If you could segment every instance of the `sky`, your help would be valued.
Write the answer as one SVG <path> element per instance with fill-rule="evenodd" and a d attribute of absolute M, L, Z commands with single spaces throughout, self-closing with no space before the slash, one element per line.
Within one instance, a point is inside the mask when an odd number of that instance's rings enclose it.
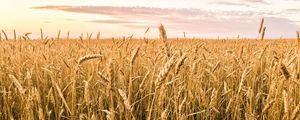
<path fill-rule="evenodd" d="M 101 32 L 101 37 L 125 37 L 133 35 L 135 37 L 158 37 L 158 27 L 160 23 L 164 25 L 167 32 L 168 37 L 183 37 L 183 32 L 185 32 L 187 37 L 191 38 L 195 37 L 200 38 L 236 38 L 238 35 L 243 38 L 257 38 L 259 26 L 261 18 L 265 18 L 266 34 L 266 38 L 289 38 L 297 36 L 295 31 L 300 30 L 300 0 L 0 0 L 0 29 L 3 29 L 11 38 L 14 28 L 19 35 L 31 32 L 31 37 L 37 37 L 40 33 L 40 28 L 42 28 L 45 36 L 53 37 L 57 35 L 58 31 L 61 30 L 63 36 L 70 32 L 71 37 L 78 37 L 82 34 L 91 33 L 97 34 L 97 32 Z M 149 31 L 145 36 L 145 30 L 150 27 Z"/>

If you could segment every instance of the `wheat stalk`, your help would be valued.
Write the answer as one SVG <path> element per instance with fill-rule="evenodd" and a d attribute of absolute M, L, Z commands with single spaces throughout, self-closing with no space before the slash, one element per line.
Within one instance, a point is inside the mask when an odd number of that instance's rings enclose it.
<path fill-rule="evenodd" d="M 131 56 L 130 63 L 133 64 L 136 58 L 140 48 L 136 48 L 136 50 L 135 48 Z"/>
<path fill-rule="evenodd" d="M 110 120 L 114 120 L 115 115 L 114 110 L 115 110 L 114 105 L 114 96 L 113 91 L 115 76 L 114 68 L 114 64 L 113 61 L 115 60 L 110 60 L 109 63 L 109 74 L 110 78 L 109 79 L 109 83 L 108 87 L 109 93 L 110 99 L 109 97 L 110 101 L 109 108 L 112 113 L 110 117 Z"/>
<path fill-rule="evenodd" d="M 286 67 L 282 62 L 280 65 L 280 67 L 281 71 L 285 78 L 286 79 L 288 80 L 290 76 L 290 74 Z"/>
<path fill-rule="evenodd" d="M 298 104 L 293 111 L 290 118 L 292 119 L 290 120 L 294 120 L 298 117 L 300 108 L 300 103 L 298 103 Z"/>
<path fill-rule="evenodd" d="M 3 29 L 2 32 L 4 35 L 6 42 L 8 39 L 8 37 L 5 31 Z"/>
<path fill-rule="evenodd" d="M 126 94 L 123 90 L 119 89 L 118 90 L 118 91 L 124 102 L 125 108 L 130 111 L 132 111 L 132 108 L 129 100 L 128 99 Z"/>
<path fill-rule="evenodd" d="M 167 36 L 166 31 L 163 25 L 161 24 L 160 23 L 159 29 L 160 35 L 160 39 L 164 41 L 168 40 L 167 39 Z"/>
<path fill-rule="evenodd" d="M 115 118 L 113 118 L 114 116 L 114 111 L 102 110 L 102 111 L 106 113 L 106 118 L 107 120 L 111 120 Z"/>
<path fill-rule="evenodd" d="M 265 35 L 266 27 L 263 27 L 262 33 L 261 36 L 261 40 L 264 40 Z"/>
<path fill-rule="evenodd" d="M 132 94 L 133 90 L 132 92 L 133 86 L 133 78 L 132 80 L 133 76 L 133 64 L 138 54 L 139 48 L 136 48 L 132 53 L 130 61 L 130 76 L 128 90 L 128 104 L 131 104 L 132 102 Z M 130 114 L 128 114 L 132 111 L 130 109 L 130 112 L 126 113 L 126 118 L 129 119 L 130 119 Z"/>
<path fill-rule="evenodd" d="M 176 61 L 175 57 L 176 57 L 178 52 L 174 53 L 173 55 L 160 71 L 158 76 L 154 83 L 155 88 L 154 91 L 154 95 L 152 99 L 150 104 L 149 113 L 147 117 L 147 120 L 151 120 L 153 105 L 154 107 L 154 102 L 158 95 L 156 94 L 158 94 L 158 90 L 161 86 L 163 82 L 166 78 L 171 69 L 174 65 Z M 159 102 L 161 102 L 160 100 Z"/>
<path fill-rule="evenodd" d="M 72 84 L 71 93 L 72 91 L 71 98 L 71 111 L 72 109 L 71 114 L 73 117 L 76 113 L 76 106 L 77 98 L 76 100 L 77 96 L 76 93 L 77 95 L 76 91 L 77 93 L 76 86 L 77 88 L 76 84 L 76 80 L 74 80 L 73 79 Z"/>
<path fill-rule="evenodd" d="M 57 40 L 61 40 L 60 39 L 61 30 L 58 31 Z"/>
<path fill-rule="evenodd" d="M 168 117 L 167 112 L 168 114 L 168 109 L 166 109 L 162 112 L 161 116 L 161 120 L 167 120 L 167 115 Z"/>
<path fill-rule="evenodd" d="M 264 18 L 262 18 L 260 24 L 259 30 L 259 34 L 261 34 L 264 26 Z"/>
<path fill-rule="evenodd" d="M 81 64 L 86 61 L 98 58 L 102 58 L 104 56 L 100 54 L 90 54 L 92 55 L 87 55 L 80 58 L 79 57 L 78 63 Z"/>
<path fill-rule="evenodd" d="M 92 33 L 90 34 L 87 33 L 88 40 L 91 40 L 92 38 L 93 33 L 92 35 Z"/>
<path fill-rule="evenodd" d="M 145 82 L 148 77 L 150 73 L 150 71 L 148 71 L 145 75 L 142 81 L 139 86 L 139 91 L 142 92 L 145 88 L 144 89 L 145 85 Z"/>
<path fill-rule="evenodd" d="M 175 70 L 175 74 L 178 74 L 180 70 L 180 69 L 183 65 L 186 58 L 186 54 L 182 55 L 181 59 L 180 57 L 177 64 L 176 65 Z"/>
<path fill-rule="evenodd" d="M 67 38 L 65 39 L 69 40 L 70 36 L 70 32 L 67 33 Z"/>
<path fill-rule="evenodd" d="M 30 32 L 28 32 L 24 34 L 23 39 L 26 40 L 30 40 L 30 39 L 29 35 L 33 33 Z"/>
<path fill-rule="evenodd" d="M 9 77 L 13 82 L 14 84 L 22 95 L 23 93 L 24 95 L 25 91 L 24 89 L 19 81 L 20 80 L 16 80 L 18 79 L 13 75 L 9 75 Z"/>
<path fill-rule="evenodd" d="M 97 40 L 100 40 L 100 32 L 98 32 L 97 35 Z"/>
<path fill-rule="evenodd" d="M 91 120 L 97 120 L 96 115 L 94 113 L 90 119 Z"/>
<path fill-rule="evenodd" d="M 288 95 L 286 91 L 287 90 L 283 90 L 282 94 L 283 94 L 284 110 L 284 112 L 287 116 L 289 113 L 289 108 L 288 99 Z"/>
<path fill-rule="evenodd" d="M 243 86 L 244 82 L 245 81 L 247 76 L 251 70 L 251 69 L 252 68 L 249 67 L 245 68 L 245 69 L 242 74 L 240 81 L 240 83 L 238 89 L 238 94 L 239 94 Z"/>
<path fill-rule="evenodd" d="M 89 81 L 84 81 L 84 99 L 86 103 L 89 103 L 90 101 L 90 96 L 89 83 L 90 79 Z"/>
<path fill-rule="evenodd" d="M 187 97 L 185 97 L 178 107 L 179 113 L 181 116 L 182 114 L 183 106 L 185 103 L 187 99 Z"/>
<path fill-rule="evenodd" d="M 272 100 L 266 104 L 262 111 L 262 114 L 266 113 L 270 108 L 271 106 L 272 108 L 272 106 L 275 102 L 275 100 Z"/>
<path fill-rule="evenodd" d="M 43 32 L 42 28 L 40 28 L 40 33 L 41 39 L 43 42 L 44 39 Z"/>
<path fill-rule="evenodd" d="M 158 76 L 155 82 L 156 89 L 157 88 L 159 88 L 164 80 L 165 80 L 172 67 L 173 67 L 176 60 L 177 52 L 173 54 L 173 55 L 169 60 L 160 71 Z"/>
<path fill-rule="evenodd" d="M 298 75 L 299 75 L 300 65 L 300 56 L 299 58 L 300 54 L 300 35 L 299 31 L 296 32 L 297 38 L 296 38 L 297 52 L 298 57 L 297 61 L 298 59 L 297 63 L 298 61 L 297 66 L 297 72 L 296 70 L 297 74 Z"/>
<path fill-rule="evenodd" d="M 57 90 L 58 94 L 60 97 L 64 105 L 69 113 L 72 113 L 69 107 L 68 106 L 67 102 L 64 96 L 63 95 L 62 91 L 57 83 L 53 80 L 52 81 L 52 82 L 54 86 L 55 89 Z"/>
<path fill-rule="evenodd" d="M 17 39 L 16 30 L 14 28 L 14 41 L 18 40 Z"/>
<path fill-rule="evenodd" d="M 103 80 L 108 83 L 109 82 L 109 78 L 106 77 L 103 73 L 99 72 L 98 73 L 98 74 L 102 80 Z"/>
<path fill-rule="evenodd" d="M 35 99 L 38 105 L 38 116 L 39 120 L 44 120 L 45 118 L 43 111 L 41 97 L 39 92 L 35 86 L 33 89 L 33 96 L 35 96 Z"/>
<path fill-rule="evenodd" d="M 298 48 L 300 48 L 300 44 L 299 46 L 300 42 L 300 35 L 299 31 L 296 32 L 297 36 L 297 42 Z"/>
<path fill-rule="evenodd" d="M 145 36 L 148 32 L 150 28 L 149 26 L 144 33 Z"/>

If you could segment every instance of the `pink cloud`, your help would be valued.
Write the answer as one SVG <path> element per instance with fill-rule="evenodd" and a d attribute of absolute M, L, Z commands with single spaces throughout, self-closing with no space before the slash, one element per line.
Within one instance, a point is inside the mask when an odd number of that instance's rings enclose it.
<path fill-rule="evenodd" d="M 266 1 L 264 0 L 242 0 L 242 1 L 254 3 L 266 3 Z"/>
<path fill-rule="evenodd" d="M 135 7 L 125 7 L 103 6 L 42 6 L 38 7 L 33 7 L 33 9 L 41 9 L 56 10 L 68 12 L 80 13 L 84 14 L 107 15 L 113 19 L 99 19 L 87 21 L 100 24 L 119 24 L 126 27 L 133 29 L 144 29 L 149 26 L 154 27 L 158 25 L 159 23 L 163 23 L 170 31 L 176 31 L 181 30 L 190 33 L 194 34 L 227 33 L 234 33 L 244 35 L 250 37 L 256 37 L 259 23 L 261 16 L 265 16 L 277 14 L 272 12 L 266 13 L 267 12 L 239 11 L 211 11 L 200 9 L 186 9 L 164 8 Z M 279 37 L 283 35 L 289 35 L 294 34 L 294 31 L 300 28 L 296 23 L 287 19 L 272 17 L 266 17 L 266 23 L 268 27 L 267 34 L 271 34 L 274 37 Z M 246 0 L 252 2 L 264 2 L 261 0 Z"/>

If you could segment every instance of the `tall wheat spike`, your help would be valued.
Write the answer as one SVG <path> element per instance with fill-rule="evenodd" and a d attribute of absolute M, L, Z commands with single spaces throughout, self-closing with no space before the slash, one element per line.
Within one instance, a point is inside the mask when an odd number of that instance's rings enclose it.
<path fill-rule="evenodd" d="M 70 32 L 68 30 L 67 36 L 67 40 L 69 40 L 70 34 Z"/>
<path fill-rule="evenodd" d="M 41 39 L 43 42 L 44 39 L 43 32 L 42 28 L 40 28 L 40 33 Z"/>
<path fill-rule="evenodd" d="M 148 32 L 150 28 L 149 26 L 144 33 L 145 36 Z"/>
<path fill-rule="evenodd" d="M 16 30 L 14 28 L 14 41 L 18 40 L 17 39 Z"/>
<path fill-rule="evenodd" d="M 262 18 L 260 24 L 259 29 L 258 33 L 259 31 L 259 36 L 260 38 L 258 39 L 264 40 L 264 38 L 266 27 L 264 25 L 264 18 Z"/>
<path fill-rule="evenodd" d="M 264 40 L 265 36 L 266 27 L 263 27 L 262 33 L 261 36 L 261 40 Z"/>
<path fill-rule="evenodd" d="M 261 34 L 264 26 L 264 18 L 262 18 L 260 24 L 259 29 L 258 33 L 259 31 L 259 34 Z"/>
<path fill-rule="evenodd" d="M 24 33 L 26 34 L 22 37 L 26 38 L 23 40 L 30 40 L 30 39 L 29 35 L 33 33 L 27 32 L 29 33 Z"/>
<path fill-rule="evenodd" d="M 60 37 L 61 31 L 60 29 L 57 36 L 57 40 L 60 40 Z"/>
<path fill-rule="evenodd" d="M 101 39 L 100 38 L 100 32 L 98 32 L 97 35 L 97 40 Z"/>
<path fill-rule="evenodd" d="M 92 38 L 92 34 L 93 36 L 92 32 L 88 37 L 88 40 L 91 40 Z"/>
<path fill-rule="evenodd" d="M 160 39 L 164 41 L 168 40 L 167 39 L 167 36 L 166 31 L 163 25 L 161 24 L 160 23 L 159 29 L 160 35 Z"/>
<path fill-rule="evenodd" d="M 2 32 L 4 35 L 6 42 L 8 39 L 8 37 L 5 31 L 3 29 Z"/>

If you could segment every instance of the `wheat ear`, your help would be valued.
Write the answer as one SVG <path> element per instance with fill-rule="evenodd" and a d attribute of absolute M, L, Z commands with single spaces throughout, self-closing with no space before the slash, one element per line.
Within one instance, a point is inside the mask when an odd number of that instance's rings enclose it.
<path fill-rule="evenodd" d="M 101 58 L 104 56 L 100 54 L 93 54 L 91 55 L 87 55 L 80 58 L 79 57 L 78 63 L 81 64 L 84 62 L 92 59 Z"/>

